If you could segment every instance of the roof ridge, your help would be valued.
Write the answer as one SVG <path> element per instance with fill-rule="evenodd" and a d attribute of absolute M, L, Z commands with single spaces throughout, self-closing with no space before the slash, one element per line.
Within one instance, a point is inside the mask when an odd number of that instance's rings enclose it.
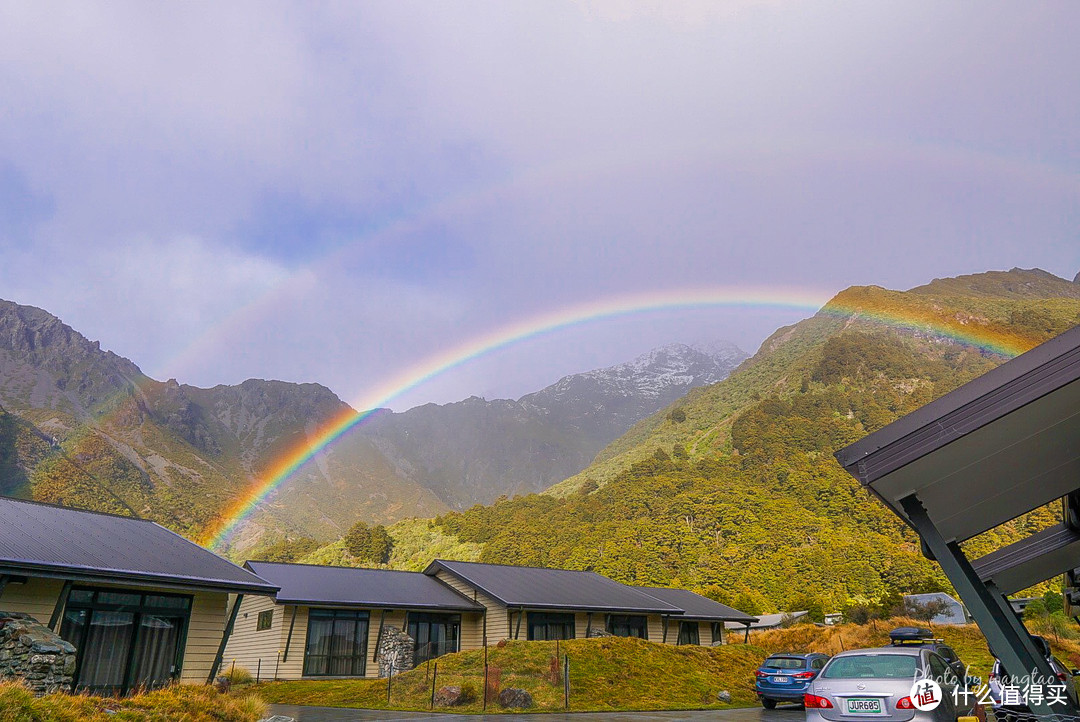
<path fill-rule="evenodd" d="M 364 567 L 320 564 L 297 562 L 283 562 L 252 559 L 244 561 L 245 565 L 250 563 L 308 567 L 360 571 L 366 571 L 389 572 L 405 574 L 416 574 L 429 576 L 420 571 L 390 569 L 378 567 Z"/>
<path fill-rule="evenodd" d="M 4 495 L 0 495 L 0 502 L 6 501 L 36 506 L 96 515 L 145 523 L 156 524 L 154 525 L 161 526 L 152 520 L 137 516 L 131 516 L 96 510 L 67 506 L 60 504 L 29 499 L 25 499 Z"/>

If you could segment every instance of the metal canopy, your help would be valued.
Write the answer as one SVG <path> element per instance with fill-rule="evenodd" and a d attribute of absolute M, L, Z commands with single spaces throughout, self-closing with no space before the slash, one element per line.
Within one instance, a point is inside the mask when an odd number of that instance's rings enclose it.
<path fill-rule="evenodd" d="M 984 582 L 992 582 L 1004 595 L 1010 595 L 1075 568 L 1080 557 L 1080 533 L 1064 524 L 1057 524 L 972 562 L 974 570 Z"/>
<path fill-rule="evenodd" d="M 1080 326 L 1010 361 L 835 454 L 839 462 L 908 524 L 912 523 L 900 502 L 908 495 L 917 494 L 929 516 L 947 542 L 963 541 L 1057 499 L 1080 486 Z"/>

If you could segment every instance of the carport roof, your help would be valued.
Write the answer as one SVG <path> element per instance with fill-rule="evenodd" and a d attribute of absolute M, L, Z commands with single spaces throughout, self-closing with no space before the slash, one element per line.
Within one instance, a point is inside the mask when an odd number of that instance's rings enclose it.
<path fill-rule="evenodd" d="M 278 587 L 151 521 L 15 499 L 0 496 L 0 574 L 53 577 L 81 581 L 125 581 L 160 586 L 194 588 L 241 593 L 273 594 Z"/>
<path fill-rule="evenodd" d="M 837 461 L 904 520 L 911 523 L 900 501 L 915 493 L 945 541 L 963 541 L 1063 496 L 1080 486 L 1080 326 L 1027 352 L 836 453 Z"/>

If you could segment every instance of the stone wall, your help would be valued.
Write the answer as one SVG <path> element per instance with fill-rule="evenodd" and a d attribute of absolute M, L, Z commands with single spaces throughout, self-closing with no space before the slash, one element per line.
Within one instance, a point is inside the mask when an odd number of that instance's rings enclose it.
<path fill-rule="evenodd" d="M 76 648 L 28 615 L 0 611 L 0 680 L 21 680 L 37 695 L 59 691 L 70 692 L 76 663 Z"/>
<path fill-rule="evenodd" d="M 388 676 L 391 666 L 395 675 L 413 668 L 415 643 L 412 637 L 393 626 L 386 626 L 383 631 L 378 650 L 379 678 Z"/>

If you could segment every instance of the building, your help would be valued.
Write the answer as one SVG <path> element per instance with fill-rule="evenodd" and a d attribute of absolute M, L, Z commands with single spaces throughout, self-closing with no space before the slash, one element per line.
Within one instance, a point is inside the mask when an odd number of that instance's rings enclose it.
<path fill-rule="evenodd" d="M 276 596 L 245 597 L 225 654 L 226 664 L 239 664 L 261 678 L 298 679 L 304 677 L 376 677 L 379 673 L 377 656 L 380 640 L 388 626 L 404 630 L 415 640 L 414 664 L 445 653 L 482 646 L 484 607 L 434 578 L 418 572 L 249 561 L 245 567 L 281 589 Z"/>
<path fill-rule="evenodd" d="M 231 616 L 238 607 L 229 605 L 230 594 L 238 601 L 250 594 L 273 595 L 277 587 L 151 521 L 0 497 L 0 611 L 28 614 L 55 631 L 78 649 L 74 685 L 86 691 L 123 694 L 135 687 L 155 687 L 174 681 L 203 684 L 210 680 L 219 665 Z"/>
<path fill-rule="evenodd" d="M 906 607 L 925 606 L 931 604 L 940 605 L 943 610 L 931 618 L 930 622 L 934 624 L 968 624 L 971 620 L 962 604 L 951 596 L 943 592 L 906 595 L 903 598 Z"/>
<path fill-rule="evenodd" d="M 378 677 L 379 642 L 392 629 L 405 630 L 412 639 L 414 665 L 446 653 L 479 648 L 506 639 L 541 640 L 568 639 L 610 634 L 672 644 L 710 644 L 722 641 L 724 621 L 753 622 L 754 618 L 685 590 L 627 586 L 593 572 L 435 560 L 423 573 L 250 561 L 246 568 L 281 589 L 275 597 L 246 597 L 225 652 L 225 664 L 237 663 L 262 678 L 294 679 L 327 676 Z"/>
<path fill-rule="evenodd" d="M 801 619 L 809 614 L 807 610 L 781 613 L 760 615 L 755 619 L 748 623 L 738 622 L 726 622 L 727 630 L 759 631 L 779 628 L 785 624 L 789 624 Z"/>

